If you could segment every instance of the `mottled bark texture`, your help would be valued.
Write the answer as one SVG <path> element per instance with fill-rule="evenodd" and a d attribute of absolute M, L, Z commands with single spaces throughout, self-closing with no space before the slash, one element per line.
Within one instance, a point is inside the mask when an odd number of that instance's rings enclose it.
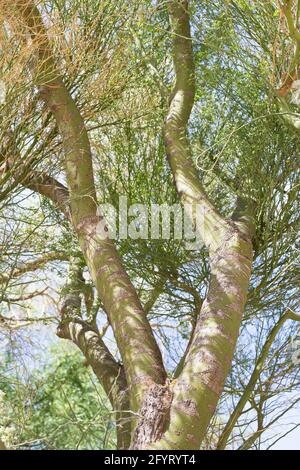
<path fill-rule="evenodd" d="M 7 450 L 7 448 L 2 440 L 0 438 L 0 450 Z"/>
<path fill-rule="evenodd" d="M 156 383 L 163 384 L 166 378 L 166 373 L 162 361 L 161 354 L 146 316 L 133 286 L 124 268 L 112 240 L 104 239 L 97 231 L 97 227 L 102 218 L 97 215 L 97 204 L 93 173 L 91 149 L 85 125 L 78 109 L 56 68 L 47 36 L 40 14 L 33 1 L 17 0 L 10 4 L 10 14 L 16 8 L 14 13 L 18 13 L 37 50 L 37 66 L 35 77 L 42 98 L 55 118 L 63 141 L 65 156 L 65 166 L 70 202 L 72 224 L 79 238 L 79 242 L 94 283 L 109 317 L 124 364 L 131 400 L 131 410 L 136 413 L 142 404 L 144 396 L 149 386 Z"/>
<path fill-rule="evenodd" d="M 123 367 L 114 358 L 108 349 L 100 335 L 97 327 L 82 319 L 82 301 L 81 297 L 84 289 L 84 280 L 82 276 L 82 266 L 79 260 L 71 256 L 70 260 L 68 282 L 64 290 L 64 295 L 61 302 L 60 312 L 61 318 L 57 331 L 57 335 L 62 338 L 71 340 L 82 352 L 86 358 L 87 364 L 91 366 L 95 374 L 107 395 L 115 412 L 115 416 L 117 429 L 117 445 L 119 449 L 125 449 L 129 447 L 130 443 L 131 427 L 129 411 L 130 407 L 127 383 Z"/>
<path fill-rule="evenodd" d="M 165 146 L 177 191 L 183 203 L 196 203 L 205 215 L 203 223 L 198 227 L 200 235 L 208 250 L 210 258 L 210 284 L 207 297 L 199 309 L 197 320 L 188 349 L 175 380 L 168 384 L 160 352 L 143 308 L 112 241 L 100 235 L 99 227 L 104 221 L 98 216 L 90 145 L 84 123 L 75 103 L 56 69 L 47 37 L 39 12 L 32 0 L 16 0 L 8 3 L 10 12 L 21 16 L 24 28 L 29 32 L 38 52 L 36 78 L 42 98 L 55 118 L 63 141 L 71 220 L 92 278 L 109 318 L 123 362 L 123 366 L 115 362 L 95 328 L 83 321 L 78 313 L 79 304 L 73 295 L 67 299 L 71 310 L 65 305 L 59 332 L 60 336 L 72 339 L 84 353 L 113 403 L 122 396 L 126 381 L 130 398 L 130 408 L 135 416 L 139 415 L 131 429 L 132 449 L 196 449 L 200 446 L 222 391 L 231 363 L 247 294 L 252 260 L 252 221 L 248 204 L 239 204 L 231 220 L 224 218 L 207 196 L 200 181 L 192 160 L 187 132 L 187 125 L 194 102 L 195 86 L 193 56 L 188 13 L 188 0 L 169 1 L 168 6 L 172 29 L 174 66 L 176 79 L 164 128 Z"/>
<path fill-rule="evenodd" d="M 225 380 L 230 368 L 246 300 L 252 263 L 252 248 L 251 239 L 253 228 L 253 223 L 248 203 L 239 204 L 233 218 L 229 220 L 223 217 L 208 198 L 202 186 L 192 160 L 187 133 L 187 126 L 194 100 L 195 88 L 193 55 L 188 12 L 188 1 L 177 0 L 169 2 L 169 13 L 172 27 L 173 43 L 173 56 L 176 79 L 175 87 L 170 100 L 170 105 L 165 124 L 165 144 L 177 191 L 182 201 L 197 204 L 204 214 L 204 222 L 199 228 L 200 235 L 209 252 L 210 258 L 210 283 L 208 293 L 199 313 L 191 342 L 179 375 L 171 386 L 173 395 L 168 428 L 160 440 L 149 446 L 154 449 L 196 449 L 200 446 L 223 389 Z"/>
<path fill-rule="evenodd" d="M 133 435 L 133 443 L 131 447 L 134 450 L 145 449 L 153 442 L 155 442 L 160 439 L 169 425 L 170 411 L 172 399 L 172 393 L 168 383 L 165 385 L 157 385 L 157 384 L 150 386 L 144 400 L 143 404 L 139 413 L 140 419 Z"/>

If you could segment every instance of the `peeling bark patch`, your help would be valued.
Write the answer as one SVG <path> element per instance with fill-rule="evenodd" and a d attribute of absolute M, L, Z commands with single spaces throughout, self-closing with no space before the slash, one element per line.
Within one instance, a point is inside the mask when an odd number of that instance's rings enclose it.
<path fill-rule="evenodd" d="M 160 439 L 166 429 L 169 422 L 171 402 L 172 402 L 172 394 L 168 386 L 163 385 L 153 384 L 149 389 L 145 396 L 143 404 L 140 411 L 140 419 L 135 431 L 132 444 L 131 449 L 135 450 L 144 449 L 151 443 L 153 443 Z"/>

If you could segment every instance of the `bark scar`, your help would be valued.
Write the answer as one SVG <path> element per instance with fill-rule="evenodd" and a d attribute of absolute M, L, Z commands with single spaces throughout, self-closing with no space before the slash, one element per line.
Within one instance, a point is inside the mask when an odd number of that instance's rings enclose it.
<path fill-rule="evenodd" d="M 140 419 L 135 431 L 131 448 L 133 450 L 145 449 L 150 444 L 160 439 L 168 426 L 170 417 L 170 411 L 173 395 L 168 384 L 164 385 L 154 384 L 150 386 L 150 387 L 145 397 L 140 413 Z"/>

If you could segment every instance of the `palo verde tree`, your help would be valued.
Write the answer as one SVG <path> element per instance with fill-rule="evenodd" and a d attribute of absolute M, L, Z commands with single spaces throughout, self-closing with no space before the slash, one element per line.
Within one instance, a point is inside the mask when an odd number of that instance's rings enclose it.
<path fill-rule="evenodd" d="M 108 396 L 115 418 L 118 449 L 172 449 L 225 448 L 237 439 L 239 448 L 252 448 L 276 419 L 271 399 L 296 390 L 299 384 L 298 367 L 286 358 L 286 337 L 280 341 L 280 331 L 296 331 L 299 275 L 295 261 L 297 250 L 299 163 L 299 140 L 297 119 L 298 65 L 299 59 L 298 2 L 284 1 L 280 7 L 272 0 L 259 5 L 249 0 L 219 2 L 175 0 L 165 2 L 57 1 L 36 3 L 32 0 L 1 0 L 2 43 L 1 50 L 1 85 L 6 93 L 1 106 L 1 186 L 3 258 L 0 282 L 3 287 L 2 300 L 7 306 L 0 318 L 10 326 L 9 305 L 45 295 L 39 286 L 29 292 L 17 281 L 55 262 L 64 274 L 57 313 L 57 336 L 73 342 L 81 351 Z M 115 203 L 124 193 L 131 203 L 180 203 L 183 208 L 193 207 L 192 221 L 204 245 L 189 253 L 181 240 L 114 240 L 102 212 L 97 209 L 100 202 Z M 187 344 L 178 358 L 162 324 L 168 319 Z M 249 325 L 262 333 L 253 338 L 256 348 L 245 353 Z M 106 332 L 111 330 L 117 349 L 116 355 L 108 346 Z M 249 421 L 258 425 L 249 435 L 246 430 Z M 100 314 L 106 317 L 104 329 L 99 326 Z M 234 397 L 227 413 L 229 395 Z M 241 422 L 247 410 L 248 421 Z M 98 227 L 104 227 L 105 238 Z"/>

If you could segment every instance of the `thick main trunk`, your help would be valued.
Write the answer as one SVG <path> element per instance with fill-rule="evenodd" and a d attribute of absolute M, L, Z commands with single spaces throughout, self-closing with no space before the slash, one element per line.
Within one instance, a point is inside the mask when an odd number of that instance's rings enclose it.
<path fill-rule="evenodd" d="M 225 427 L 219 439 L 217 446 L 217 450 L 225 449 L 229 438 L 251 395 L 263 370 L 264 365 L 271 347 L 275 339 L 277 334 L 287 320 L 292 320 L 299 321 L 300 319 L 297 315 L 293 315 L 293 312 L 289 311 L 284 313 L 272 329 L 269 334 L 263 346 L 259 356 L 256 362 L 248 383 L 247 383 L 241 396 L 227 422 Z M 264 429 L 262 425 L 260 429 Z M 254 438 L 257 433 L 254 433 Z M 249 442 L 252 442 L 251 438 Z M 259 430 L 258 435 L 260 435 Z"/>
<path fill-rule="evenodd" d="M 124 449 L 128 448 L 130 444 L 131 422 L 129 411 L 130 406 L 128 388 L 123 366 L 116 361 L 104 342 L 96 326 L 82 319 L 82 295 L 85 290 L 85 282 L 82 274 L 83 266 L 82 261 L 76 257 L 70 257 L 68 278 L 64 290 L 64 295 L 60 307 L 60 321 L 57 331 L 57 335 L 62 338 L 70 340 L 81 350 L 87 362 L 92 368 L 95 374 L 107 395 L 111 403 L 115 416 L 117 435 L 117 445 L 119 449 Z"/>
<path fill-rule="evenodd" d="M 252 260 L 251 229 L 248 223 L 248 216 L 232 220 L 225 219 L 207 196 L 192 161 L 187 134 L 187 126 L 195 95 L 194 69 L 187 0 L 175 0 L 168 3 L 173 32 L 173 53 L 176 82 L 165 124 L 165 145 L 176 188 L 182 201 L 200 205 L 204 215 L 204 223 L 198 227 L 199 233 L 209 252 L 211 272 L 210 286 L 207 297 L 201 308 L 193 335 L 179 375 L 172 383 L 168 384 L 160 352 L 143 308 L 112 241 L 101 237 L 97 229 L 101 219 L 98 215 L 90 145 L 84 123 L 75 103 L 56 70 L 39 11 L 30 0 L 15 0 L 13 4 L 21 15 L 33 41 L 38 43 L 38 63 L 36 78 L 43 99 L 56 120 L 64 147 L 66 172 L 70 202 L 71 220 L 93 280 L 110 320 L 122 358 L 131 401 L 130 406 L 132 412 L 141 414 L 133 436 L 132 449 L 196 449 L 200 446 L 222 391 L 231 363 L 247 294 Z M 116 379 L 123 371 L 109 355 L 97 332 L 79 318 L 74 316 L 61 326 L 61 335 L 72 339 L 84 353 L 103 384 L 115 407 L 122 394 L 122 388 Z M 58 197 L 51 192 L 50 197 Z"/>
<path fill-rule="evenodd" d="M 41 96 L 56 120 L 63 143 L 65 156 L 65 167 L 69 193 L 72 223 L 79 239 L 80 245 L 99 295 L 108 314 L 123 361 L 131 399 L 131 410 L 136 413 L 141 406 L 148 387 L 154 384 L 164 384 L 166 377 L 161 355 L 149 323 L 133 286 L 123 266 L 113 242 L 109 239 L 103 240 L 97 232 L 97 226 L 101 219 L 97 214 L 97 203 L 94 182 L 90 144 L 84 122 L 77 107 L 56 68 L 47 36 L 39 11 L 31 0 L 14 0 L 13 5 L 21 16 L 32 39 L 38 46 L 38 62 L 36 70 L 36 80 L 39 86 Z"/>
<path fill-rule="evenodd" d="M 164 384 L 166 376 L 162 362 L 161 354 L 156 344 L 150 325 L 146 319 L 142 306 L 112 242 L 108 239 L 104 240 L 98 239 L 97 230 L 98 218 L 94 218 L 79 228 L 78 232 L 82 250 L 85 255 L 90 272 L 101 299 L 108 314 L 123 359 L 131 397 L 131 410 L 137 412 L 142 405 L 144 396 L 147 392 L 149 386 L 156 384 Z"/>

